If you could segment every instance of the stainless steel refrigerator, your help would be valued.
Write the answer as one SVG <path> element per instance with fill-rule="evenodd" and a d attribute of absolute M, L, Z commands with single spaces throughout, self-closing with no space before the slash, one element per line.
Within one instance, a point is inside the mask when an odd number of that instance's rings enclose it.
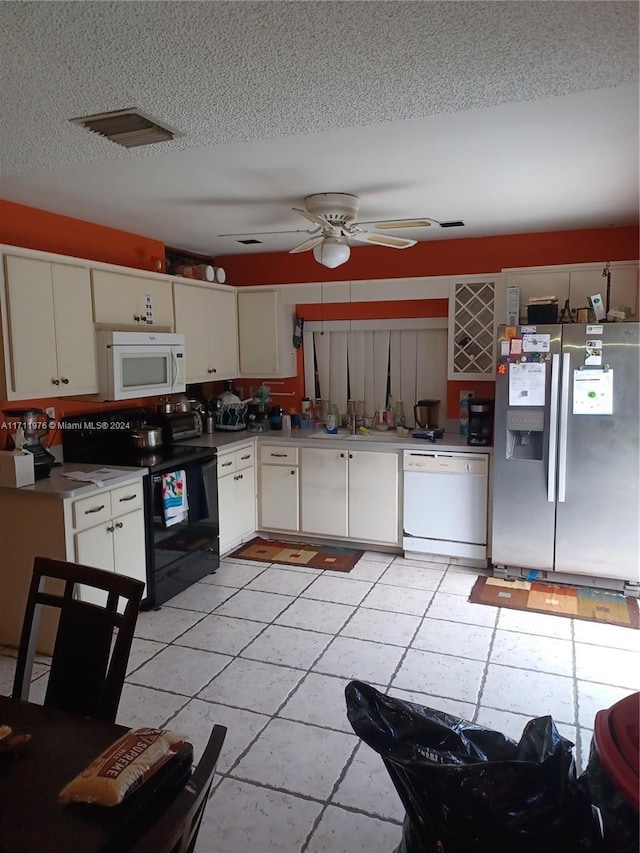
<path fill-rule="evenodd" d="M 574 324 L 500 327 L 497 345 L 497 362 L 491 559 L 499 575 L 505 568 L 542 570 L 550 580 L 581 582 L 578 577 L 608 579 L 601 585 L 637 593 L 640 582 L 640 475 L 639 432 L 640 414 L 639 337 L 640 323 Z"/>

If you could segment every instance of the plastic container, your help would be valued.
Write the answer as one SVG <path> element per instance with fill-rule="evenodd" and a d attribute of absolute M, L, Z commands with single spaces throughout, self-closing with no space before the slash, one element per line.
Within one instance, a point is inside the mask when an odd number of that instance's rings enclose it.
<path fill-rule="evenodd" d="M 639 779 L 640 775 L 639 764 L 640 742 L 639 738 L 640 692 L 636 692 L 619 701 L 608 709 L 599 711 L 596 715 L 588 767 L 579 782 L 586 787 L 592 803 L 599 808 L 602 818 L 607 849 L 615 853 L 630 853 L 638 850 Z"/>

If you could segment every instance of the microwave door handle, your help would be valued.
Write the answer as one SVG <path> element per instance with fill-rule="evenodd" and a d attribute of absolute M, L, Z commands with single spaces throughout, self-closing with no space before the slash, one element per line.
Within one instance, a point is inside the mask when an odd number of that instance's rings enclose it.
<path fill-rule="evenodd" d="M 172 390 L 176 387 L 176 383 L 178 371 L 177 361 L 177 357 L 174 350 L 172 348 L 170 351 L 172 370 L 171 386 Z"/>

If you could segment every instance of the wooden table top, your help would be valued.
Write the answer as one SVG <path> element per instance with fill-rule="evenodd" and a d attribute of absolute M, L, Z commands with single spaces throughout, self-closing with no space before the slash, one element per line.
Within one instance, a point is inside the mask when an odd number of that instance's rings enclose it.
<path fill-rule="evenodd" d="M 123 852 L 166 807 L 176 795 L 190 774 L 193 756 L 192 748 L 188 743 L 151 778 L 120 805 L 111 808 L 78 803 L 62 805 L 57 800 L 60 790 L 108 746 L 129 730 L 125 727 L 0 696 L 0 725 L 10 725 L 16 733 L 29 732 L 32 737 L 21 754 L 0 753 L 0 848 L 3 853 L 42 853 L 48 849 L 72 853 Z"/>

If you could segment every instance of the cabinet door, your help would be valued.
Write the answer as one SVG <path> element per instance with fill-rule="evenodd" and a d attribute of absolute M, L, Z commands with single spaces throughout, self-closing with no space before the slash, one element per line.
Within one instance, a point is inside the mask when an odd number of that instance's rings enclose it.
<path fill-rule="evenodd" d="M 115 529 L 113 535 L 113 566 L 116 573 L 128 576 L 145 582 L 144 598 L 146 594 L 146 560 L 144 512 L 141 508 L 117 518 L 111 523 Z"/>
<path fill-rule="evenodd" d="M 236 292 L 229 290 L 213 290 L 207 291 L 209 299 L 209 333 L 208 337 L 211 366 L 215 373 L 214 379 L 226 379 L 238 377 L 238 342 Z"/>
<path fill-rule="evenodd" d="M 185 335 L 186 375 L 186 382 L 190 383 L 202 381 L 209 381 L 213 378 L 209 349 L 209 340 L 210 330 L 209 326 L 210 294 L 205 288 L 174 282 L 175 331 Z"/>
<path fill-rule="evenodd" d="M 449 361 L 448 380 L 461 380 L 494 379 L 495 328 L 496 312 L 496 287 L 494 281 L 478 282 L 454 282 L 449 307 Z"/>
<path fill-rule="evenodd" d="M 6 290 L 10 355 L 10 377 L 6 395 L 12 399 L 25 399 L 42 396 L 57 396 L 59 387 L 54 320 L 53 292 L 51 278 L 51 266 L 48 262 L 20 257 L 6 256 Z"/>
<path fill-rule="evenodd" d="M 358 540 L 398 544 L 399 538 L 399 465 L 397 453 L 371 452 L 349 452 L 349 486 L 348 491 L 349 537 Z"/>
<path fill-rule="evenodd" d="M 75 557 L 77 563 L 113 572 L 114 566 L 113 534 L 114 532 L 113 521 L 108 521 L 75 534 Z M 107 603 L 107 593 L 93 588 L 80 585 L 79 595 L 82 600 L 103 606 Z"/>
<path fill-rule="evenodd" d="M 237 516 L 236 483 L 235 472 L 218 478 L 218 502 L 219 524 L 219 536 L 220 554 L 224 554 L 239 537 L 239 528 Z"/>
<path fill-rule="evenodd" d="M 128 326 L 139 325 L 147 328 L 164 327 L 173 328 L 173 303 L 169 279 L 154 279 L 92 269 L 92 275 L 94 310 L 94 319 L 96 323 L 112 324 Z M 148 325 L 145 321 L 146 295 L 151 297 L 153 323 Z"/>
<path fill-rule="evenodd" d="M 303 448 L 302 454 L 301 489 L 302 521 L 302 532 L 315 533 L 346 537 L 348 533 L 347 518 L 347 453 L 340 450 Z"/>
<path fill-rule="evenodd" d="M 92 312 L 91 286 L 89 270 L 81 267 L 52 264 L 51 269 L 53 292 L 58 375 L 61 383 L 57 392 L 59 395 L 92 393 L 98 391 L 95 333 Z"/>
<path fill-rule="evenodd" d="M 260 471 L 260 504 L 259 523 L 261 529 L 273 530 L 300 531 L 299 467 L 280 465 L 262 465 Z"/>
<path fill-rule="evenodd" d="M 279 369 L 278 358 L 278 295 L 276 291 L 267 291 L 263 292 L 238 293 L 238 318 L 240 371 L 241 375 L 267 376 L 277 374 Z"/>
<path fill-rule="evenodd" d="M 256 490 L 255 471 L 253 467 L 248 467 L 241 470 L 237 473 L 236 488 L 237 513 L 238 535 L 243 538 L 250 534 L 254 534 L 256 527 Z"/>

